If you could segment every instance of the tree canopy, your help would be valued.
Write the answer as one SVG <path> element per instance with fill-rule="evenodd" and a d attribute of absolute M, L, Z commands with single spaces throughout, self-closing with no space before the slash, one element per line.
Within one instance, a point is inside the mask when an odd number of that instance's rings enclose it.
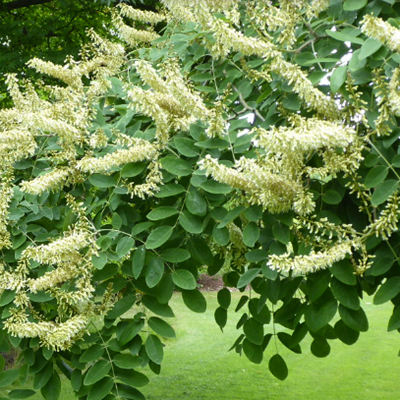
<path fill-rule="evenodd" d="M 81 48 L 88 40 L 87 29 L 92 28 L 99 34 L 105 37 L 113 36 L 110 30 L 111 9 L 121 1 L 117 0 L 99 0 L 95 1 L 65 0 L 17 0 L 7 1 L 1 0 L 0 5 L 0 74 L 13 72 L 18 73 L 20 77 L 32 77 L 33 71 L 25 66 L 32 57 L 37 57 L 57 63 L 64 63 L 66 56 L 77 56 Z M 138 1 L 132 0 L 125 3 L 146 9 L 155 10 L 156 2 L 151 0 Z M 6 92 L 4 88 L 4 78 L 0 78 L 0 101 L 6 97 Z"/>
<path fill-rule="evenodd" d="M 244 292 L 235 310 L 239 313 L 238 338 L 231 348 L 257 364 L 267 357 L 272 375 L 285 380 L 290 369 L 280 353 L 282 346 L 301 354 L 304 337 L 312 336 L 311 352 L 317 357 L 328 357 L 332 339 L 352 346 L 370 326 L 361 299 L 372 295 L 374 304 L 393 303 L 393 312 L 387 324 L 388 331 L 400 330 L 399 205 L 399 143 L 400 5 L 392 0 L 359 1 L 349 0 L 212 1 L 164 0 L 157 13 L 120 4 L 108 27 L 119 37 L 105 38 L 90 29 L 90 42 L 82 48 L 79 59 L 70 57 L 63 66 L 34 57 L 27 65 L 59 82 L 51 85 L 7 75 L 7 84 L 14 106 L 0 111 L 0 218 L 2 350 L 11 345 L 21 350 L 22 367 L 0 373 L 0 384 L 4 386 L 28 374 L 34 375 L 34 387 L 48 400 L 59 398 L 60 372 L 68 378 L 78 398 L 90 400 L 144 399 L 139 389 L 149 381 L 140 369 L 148 367 L 158 375 L 163 359 L 163 339 L 176 336 L 167 320 L 174 315 L 169 303 L 174 291 L 179 291 L 188 309 L 201 314 L 207 305 L 195 282 L 200 272 L 222 273 L 225 285 Z M 226 287 L 218 293 L 219 308 L 215 312 L 215 321 L 223 331 L 232 300 Z"/>

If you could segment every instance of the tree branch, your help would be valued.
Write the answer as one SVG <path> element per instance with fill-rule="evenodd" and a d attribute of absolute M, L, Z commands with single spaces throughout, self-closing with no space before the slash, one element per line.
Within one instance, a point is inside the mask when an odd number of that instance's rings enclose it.
<path fill-rule="evenodd" d="M 2 0 L 0 3 L 0 12 L 3 11 L 10 11 L 16 9 L 28 7 L 35 5 L 37 5 L 47 3 L 54 1 L 55 0 L 16 0 L 11 2 L 5 3 Z"/>

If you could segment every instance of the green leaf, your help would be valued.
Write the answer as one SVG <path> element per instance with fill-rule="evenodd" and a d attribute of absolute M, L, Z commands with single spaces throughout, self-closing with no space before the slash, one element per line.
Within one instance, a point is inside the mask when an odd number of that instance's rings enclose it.
<path fill-rule="evenodd" d="M 113 308 L 107 313 L 107 318 L 111 319 L 115 319 L 131 309 L 136 300 L 134 295 L 127 295 L 119 300 L 115 303 Z"/>
<path fill-rule="evenodd" d="M 89 182 L 94 186 L 101 189 L 104 189 L 116 186 L 116 183 L 113 177 L 107 175 L 97 174 L 91 174 L 89 178 Z"/>
<path fill-rule="evenodd" d="M 334 190 L 328 189 L 322 195 L 323 202 L 330 205 L 334 205 L 338 204 L 342 201 L 342 197 L 338 192 Z"/>
<path fill-rule="evenodd" d="M 144 266 L 145 258 L 146 254 L 146 250 L 144 246 L 139 246 L 135 251 L 132 258 L 132 273 L 134 278 L 136 279 L 140 276 Z"/>
<path fill-rule="evenodd" d="M 184 137 L 176 137 L 178 136 L 174 137 L 174 142 L 177 149 L 181 154 L 187 157 L 196 157 L 198 156 L 200 151 L 198 147 L 195 146 L 195 142 L 191 139 Z"/>
<path fill-rule="evenodd" d="M 400 307 L 396 307 L 393 311 L 388 324 L 388 330 L 389 332 L 395 330 L 400 329 Z"/>
<path fill-rule="evenodd" d="M 185 188 L 181 185 L 179 184 L 172 183 L 164 185 L 163 185 L 157 193 L 155 193 L 155 197 L 158 198 L 162 198 L 173 197 L 185 192 Z"/>
<path fill-rule="evenodd" d="M 400 276 L 397 276 L 390 278 L 381 286 L 377 292 L 374 297 L 373 302 L 376 305 L 382 304 L 390 300 L 396 296 L 400 293 Z"/>
<path fill-rule="evenodd" d="M 285 361 L 284 360 L 279 354 L 276 354 L 270 358 L 268 366 L 271 373 L 278 379 L 283 381 L 284 380 L 288 377 L 288 368 Z"/>
<path fill-rule="evenodd" d="M 176 285 L 182 289 L 187 290 L 192 290 L 196 288 L 197 284 L 196 280 L 191 272 L 185 269 L 179 269 L 174 271 L 172 275 L 172 279 L 175 285 Z"/>
<path fill-rule="evenodd" d="M 160 281 L 164 273 L 164 263 L 161 258 L 152 258 L 146 268 L 145 275 L 145 280 L 148 287 L 151 288 L 155 287 Z"/>
<path fill-rule="evenodd" d="M 212 254 L 210 249 L 207 244 L 204 240 L 198 237 L 195 237 L 190 239 L 188 243 L 188 249 L 193 258 L 197 261 L 204 265 L 210 266 L 214 264 L 214 258 Z"/>
<path fill-rule="evenodd" d="M 313 340 L 310 347 L 311 353 L 315 356 L 319 358 L 323 358 L 328 356 L 330 353 L 331 348 L 329 344 L 326 339 L 320 338 L 318 338 Z"/>
<path fill-rule="evenodd" d="M 226 326 L 228 316 L 227 311 L 227 310 L 221 307 L 219 307 L 215 310 L 214 315 L 214 319 L 222 331 L 225 326 Z"/>
<path fill-rule="evenodd" d="M 268 257 L 268 252 L 267 252 L 264 250 L 252 250 L 248 252 L 245 255 L 246 260 L 250 262 L 258 262 L 266 260 Z"/>
<path fill-rule="evenodd" d="M 383 44 L 378 40 L 370 37 L 365 41 L 360 50 L 360 52 L 358 56 L 360 60 L 366 59 L 367 58 L 376 52 L 381 48 Z"/>
<path fill-rule="evenodd" d="M 272 230 L 273 235 L 275 239 L 282 243 L 286 245 L 289 243 L 290 239 L 290 228 L 286 225 L 279 222 L 273 225 Z"/>
<path fill-rule="evenodd" d="M 243 241 L 245 245 L 249 247 L 253 247 L 256 243 L 258 240 L 260 236 L 260 230 L 258 226 L 255 222 L 251 222 L 249 223 L 248 223 L 243 231 Z"/>
<path fill-rule="evenodd" d="M 121 177 L 124 178 L 129 178 L 134 177 L 138 175 L 142 172 L 143 172 L 147 164 L 143 163 L 131 163 L 124 165 L 124 166 L 121 171 Z"/>
<path fill-rule="evenodd" d="M 360 301 L 357 290 L 356 290 L 355 286 L 350 286 L 345 284 L 341 282 L 334 277 L 331 281 L 331 289 L 332 293 L 337 300 L 342 304 L 348 308 L 354 310 L 358 310 L 360 307 Z"/>
<path fill-rule="evenodd" d="M 190 259 L 191 255 L 190 254 L 187 250 L 179 248 L 171 248 L 164 250 L 161 254 L 161 258 L 168 262 L 175 263 L 180 263 Z"/>
<path fill-rule="evenodd" d="M 105 398 L 111 391 L 114 385 L 114 381 L 109 377 L 105 377 L 102 379 L 94 385 L 92 386 L 88 394 L 87 400 L 101 400 Z"/>
<path fill-rule="evenodd" d="M 107 360 L 100 360 L 90 367 L 85 376 L 84 381 L 84 385 L 89 386 L 97 382 L 103 378 L 107 375 L 111 368 L 111 363 Z"/>
<path fill-rule="evenodd" d="M 325 32 L 330 36 L 335 39 L 344 42 L 349 42 L 358 44 L 362 45 L 364 42 L 364 40 L 355 36 L 353 33 L 353 35 L 342 31 L 338 31 L 326 30 Z"/>
<path fill-rule="evenodd" d="M 121 384 L 117 384 L 119 396 L 123 399 L 140 400 L 146 400 L 145 396 L 140 392 L 136 389 L 130 386 Z M 113 400 L 115 399 L 111 399 L 109 400 Z"/>
<path fill-rule="evenodd" d="M 143 363 L 143 359 L 137 356 L 134 356 L 130 354 L 118 354 L 116 355 L 115 355 L 113 360 L 113 364 L 120 368 L 125 369 L 134 369 L 140 367 Z"/>
<path fill-rule="evenodd" d="M 12 400 L 17 399 L 25 399 L 30 397 L 36 394 L 36 392 L 32 390 L 28 389 L 16 389 L 18 390 L 13 390 L 8 393 L 9 400 L 10 399 Z"/>
<path fill-rule="evenodd" d="M 217 292 L 217 300 L 219 304 L 223 309 L 228 310 L 229 307 L 231 303 L 231 293 L 228 288 L 223 288 Z"/>
<path fill-rule="evenodd" d="M 347 66 L 338 66 L 333 72 L 330 79 L 330 85 L 332 93 L 337 93 L 338 91 L 342 86 L 345 82 L 347 78 Z"/>
<path fill-rule="evenodd" d="M 206 299 L 205 298 L 201 292 L 196 289 L 197 290 L 193 290 L 187 291 L 186 290 L 182 291 L 182 297 L 185 304 L 189 309 L 197 313 L 202 313 L 206 311 L 207 307 Z"/>
<path fill-rule="evenodd" d="M 119 344 L 122 346 L 131 341 L 142 329 L 144 325 L 144 320 L 142 319 L 138 320 L 134 319 L 135 320 L 125 320 L 118 322 L 116 336 Z"/>
<path fill-rule="evenodd" d="M 263 325 L 253 318 L 250 318 L 244 323 L 243 330 L 248 340 L 257 345 L 261 345 L 263 343 L 264 333 Z"/>
<path fill-rule="evenodd" d="M 187 196 L 185 205 L 191 214 L 199 216 L 205 216 L 207 212 L 207 203 L 203 195 L 197 190 L 193 187 L 191 187 Z"/>
<path fill-rule="evenodd" d="M 256 364 L 260 364 L 262 362 L 263 356 L 263 347 L 259 345 L 256 345 L 248 340 L 249 339 L 244 339 L 243 344 L 243 351 L 247 358 L 252 362 Z"/>
<path fill-rule="evenodd" d="M 163 359 L 163 346 L 160 340 L 157 336 L 151 334 L 148 337 L 145 344 L 145 349 L 148 356 L 150 360 L 157 364 L 161 364 L 161 363 Z"/>
<path fill-rule="evenodd" d="M 120 229 L 122 226 L 123 222 L 120 216 L 116 213 L 114 213 L 112 219 L 111 223 L 113 228 L 116 230 L 120 230 Z M 106 236 L 105 238 L 112 239 L 110 238 Z"/>
<path fill-rule="evenodd" d="M 60 396 L 61 390 L 61 381 L 59 376 L 57 372 L 55 371 L 54 371 L 51 377 L 45 386 L 41 389 L 41 393 L 43 397 L 47 400 L 58 400 Z"/>
<path fill-rule="evenodd" d="M 388 180 L 381 183 L 381 184 L 377 186 L 371 198 L 371 204 L 375 207 L 376 207 L 383 203 L 398 189 L 399 181 L 397 180 Z"/>
<path fill-rule="evenodd" d="M 71 376 L 71 386 L 74 391 L 78 391 L 81 389 L 83 382 L 82 376 L 82 372 L 78 369 L 76 368 L 72 371 Z"/>
<path fill-rule="evenodd" d="M 328 324 L 332 319 L 335 315 L 337 310 L 337 301 L 330 301 L 325 303 L 318 307 L 314 304 L 310 304 L 307 308 L 305 314 L 305 321 L 310 331 L 317 332 Z"/>
<path fill-rule="evenodd" d="M 168 240 L 171 236 L 173 231 L 173 227 L 169 226 L 162 226 L 153 230 L 149 235 L 146 242 L 146 247 L 149 249 L 155 249 L 161 246 L 168 241 Z"/>
<path fill-rule="evenodd" d="M 79 361 L 81 363 L 86 363 L 91 362 L 98 359 L 102 356 L 104 352 L 104 348 L 100 345 L 99 344 L 95 344 L 90 347 L 84 351 L 84 353 L 80 356 Z"/>
<path fill-rule="evenodd" d="M 124 257 L 127 253 L 128 254 L 134 245 L 134 239 L 128 236 L 124 236 L 119 240 L 116 248 L 116 252 L 120 258 Z"/>
<path fill-rule="evenodd" d="M 359 331 L 357 331 L 349 327 L 341 320 L 340 320 L 334 325 L 334 330 L 339 340 L 340 340 L 347 345 L 352 345 L 357 342 L 358 339 L 360 335 Z"/>
<path fill-rule="evenodd" d="M 285 108 L 290 110 L 297 111 L 300 109 L 301 105 L 300 101 L 297 95 L 292 93 L 290 93 L 282 99 L 282 104 Z"/>
<path fill-rule="evenodd" d="M 343 9 L 346 11 L 355 11 L 360 9 L 366 6 L 368 2 L 368 0 L 346 0 L 343 5 Z"/>
<path fill-rule="evenodd" d="M 166 322 L 163 320 L 157 317 L 152 317 L 148 320 L 148 324 L 151 329 L 157 334 L 166 338 L 175 338 L 176 336 L 174 329 Z"/>
<path fill-rule="evenodd" d="M 170 217 L 179 213 L 179 212 L 176 208 L 168 206 L 162 206 L 157 208 L 156 208 L 147 214 L 147 219 L 154 221 L 165 219 Z"/>
<path fill-rule="evenodd" d="M 221 228 L 221 229 L 217 227 L 217 225 L 216 224 L 213 228 L 212 235 L 217 244 L 219 244 L 221 246 L 225 246 L 229 243 L 230 237 L 229 230 L 225 227 Z"/>
<path fill-rule="evenodd" d="M 366 315 L 364 311 L 360 306 L 360 310 L 352 310 L 340 304 L 339 307 L 339 312 L 340 316 L 345 324 L 352 329 L 359 332 L 365 332 L 368 330 L 369 326 L 368 320 Z"/>
<path fill-rule="evenodd" d="M 223 228 L 231 222 L 235 220 L 245 209 L 243 206 L 238 206 L 228 212 L 224 217 L 218 226 L 219 229 Z"/>
<path fill-rule="evenodd" d="M 34 376 L 33 387 L 36 390 L 40 389 L 47 384 L 53 373 L 53 363 L 49 362 L 45 367 Z"/>
<path fill-rule="evenodd" d="M 261 269 L 259 268 L 251 269 L 250 269 L 243 274 L 240 278 L 237 284 L 237 288 L 239 289 L 246 286 L 253 281 L 254 278 L 260 273 Z"/>
<path fill-rule="evenodd" d="M 202 219 L 191 214 L 188 210 L 184 210 L 182 214 L 179 217 L 179 222 L 182 227 L 188 232 L 192 234 L 200 234 L 203 230 L 203 221 Z"/>
<path fill-rule="evenodd" d="M 142 387 L 148 384 L 149 383 L 149 379 L 143 374 L 139 372 L 132 370 L 119 370 L 116 375 L 116 378 L 120 381 L 130 386 L 138 387 Z"/>
<path fill-rule="evenodd" d="M 356 277 L 354 268 L 350 261 L 351 260 L 344 259 L 333 264 L 330 268 L 330 270 L 334 277 L 338 279 L 340 281 L 347 285 L 354 285 L 358 282 Z"/>
<path fill-rule="evenodd" d="M 191 174 L 192 172 L 192 168 L 190 164 L 186 161 L 180 158 L 176 157 L 172 155 L 168 155 L 160 160 L 162 167 L 167 171 L 172 174 L 180 177 L 181 176 L 186 176 Z"/>
<path fill-rule="evenodd" d="M 163 276 L 157 288 L 157 300 L 158 300 L 160 304 L 167 304 L 171 298 L 174 292 L 175 286 L 172 280 L 172 274 L 168 273 Z"/>
<path fill-rule="evenodd" d="M 202 183 L 201 183 L 200 187 L 204 190 L 209 193 L 216 194 L 226 194 L 230 193 L 233 189 L 228 185 L 223 183 L 221 183 L 214 181 L 209 180 Z"/>
<path fill-rule="evenodd" d="M 96 269 L 97 268 L 99 270 L 103 269 L 104 267 L 107 263 L 107 255 L 103 253 L 99 253 L 99 255 L 97 256 L 93 255 L 92 258 L 92 262 Z"/>
<path fill-rule="evenodd" d="M 0 373 L 0 387 L 5 387 L 10 385 L 18 378 L 19 374 L 20 371 L 17 369 L 8 369 L 10 370 L 6 370 Z"/>
<path fill-rule="evenodd" d="M 244 215 L 249 221 L 253 221 L 255 222 L 259 221 L 262 217 L 263 213 L 262 207 L 257 205 L 253 205 L 245 209 L 244 214 Z"/>
<path fill-rule="evenodd" d="M 367 188 L 372 188 L 377 186 L 383 182 L 387 176 L 388 174 L 388 168 L 380 165 L 381 166 L 376 166 L 369 171 L 365 178 L 365 179 L 364 183 Z"/>
<path fill-rule="evenodd" d="M 168 304 L 161 304 L 158 300 L 157 298 L 147 295 L 146 295 L 142 297 L 142 302 L 146 308 L 147 308 L 154 313 L 161 316 L 166 317 L 174 317 L 174 314 L 171 308 Z"/>

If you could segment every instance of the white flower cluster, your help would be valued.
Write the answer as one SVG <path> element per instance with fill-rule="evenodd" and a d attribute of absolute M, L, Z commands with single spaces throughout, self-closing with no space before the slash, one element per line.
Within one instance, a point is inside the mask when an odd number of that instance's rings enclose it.
<path fill-rule="evenodd" d="M 114 152 L 98 158 L 94 157 L 85 157 L 77 163 L 77 168 L 83 172 L 92 173 L 102 173 L 104 174 L 108 172 L 113 168 L 129 163 L 133 163 L 148 160 L 152 160 L 157 157 L 158 153 L 154 145 L 153 145 L 148 141 L 141 139 L 133 139 L 132 147 L 128 149 L 119 149 L 114 151 Z"/>
<path fill-rule="evenodd" d="M 380 237 L 386 240 L 392 235 L 392 233 L 398 231 L 398 224 L 400 211 L 399 208 L 399 198 L 397 193 L 396 193 L 389 197 L 384 209 L 379 216 L 375 221 L 365 228 L 364 233 L 368 235 L 373 234 L 377 237 Z"/>
<path fill-rule="evenodd" d="M 385 44 L 389 49 L 396 52 L 400 52 L 400 30 L 396 28 L 389 23 L 385 21 L 380 18 L 369 15 L 365 15 L 361 23 L 361 28 L 362 32 L 368 36 L 378 40 Z"/>
<path fill-rule="evenodd" d="M 32 259 L 44 264 L 56 264 L 65 262 L 72 263 L 81 263 L 82 257 L 79 251 L 84 248 L 90 245 L 92 238 L 90 232 L 81 230 L 76 231 L 71 231 L 63 237 L 54 241 L 49 244 L 46 244 L 35 247 L 31 246 L 25 249 L 22 253 L 21 257 L 27 259 Z"/>
<path fill-rule="evenodd" d="M 287 273 L 292 272 L 296 275 L 302 275 L 314 272 L 331 267 L 334 263 L 344 259 L 348 255 L 352 254 L 352 248 L 354 247 L 354 243 L 350 241 L 346 242 L 335 244 L 326 250 L 317 252 L 311 251 L 309 255 L 303 255 L 293 256 L 288 253 L 281 255 L 270 255 L 267 265 L 272 269 Z"/>
<path fill-rule="evenodd" d="M 268 131 L 262 128 L 257 129 L 257 139 L 258 144 L 269 152 L 281 153 L 292 152 L 297 152 L 305 154 L 311 151 L 315 151 L 322 148 L 339 148 L 346 149 L 355 139 L 356 135 L 354 130 L 335 122 L 324 121 L 316 118 L 299 118 L 294 121 L 295 127 L 273 127 Z"/>
<path fill-rule="evenodd" d="M 161 13 L 155 13 L 155 12 L 139 10 L 122 3 L 118 5 L 121 15 L 129 18 L 136 21 L 139 21 L 151 24 L 156 24 L 161 22 L 165 20 L 166 16 Z"/>
<path fill-rule="evenodd" d="M 76 170 L 72 168 L 64 167 L 59 167 L 46 174 L 33 179 L 29 181 L 23 181 L 21 184 L 21 190 L 24 192 L 35 195 L 39 195 L 47 191 L 56 191 L 60 189 L 64 186 L 72 182 L 76 172 Z"/>
<path fill-rule="evenodd" d="M 16 321 L 12 318 L 9 318 L 4 324 L 5 327 L 12 336 L 23 338 L 28 338 L 39 337 L 43 346 L 47 346 L 57 351 L 69 349 L 75 341 L 80 338 L 86 331 L 89 321 L 92 316 L 91 313 L 85 313 L 74 316 L 68 319 L 66 322 L 60 323 L 45 321 L 36 322 L 22 321 Z"/>
<path fill-rule="evenodd" d="M 3 179 L 1 183 L 0 196 L 0 249 L 11 247 L 10 234 L 7 229 L 7 222 L 9 213 L 8 208 L 10 203 L 13 196 L 12 183 L 12 177 L 8 176 Z"/>
<path fill-rule="evenodd" d="M 396 116 L 400 116 L 400 96 L 399 92 L 400 82 L 400 68 L 396 68 L 393 72 L 393 74 L 388 86 L 389 90 L 387 95 L 391 110 Z"/>
<path fill-rule="evenodd" d="M 314 86 L 300 67 L 285 60 L 281 56 L 273 59 L 270 66 L 270 70 L 287 80 L 290 85 L 293 85 L 293 91 L 304 101 L 308 108 L 316 110 L 320 114 L 330 119 L 335 120 L 340 117 L 340 111 L 338 106 L 335 101 L 327 96 Z"/>

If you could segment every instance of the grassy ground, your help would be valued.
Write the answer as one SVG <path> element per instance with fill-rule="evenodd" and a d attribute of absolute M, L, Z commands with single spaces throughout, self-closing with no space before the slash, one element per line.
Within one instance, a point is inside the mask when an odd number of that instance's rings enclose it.
<path fill-rule="evenodd" d="M 287 400 L 357 400 L 395 400 L 399 398 L 399 388 L 400 359 L 397 355 L 400 348 L 400 336 L 397 332 L 387 333 L 385 328 L 390 314 L 390 306 L 379 307 L 366 303 L 365 309 L 370 318 L 370 329 L 353 347 L 346 346 L 337 341 L 331 341 L 332 349 L 330 356 L 324 359 L 318 359 L 310 354 L 309 347 L 311 340 L 307 339 L 303 346 L 303 354 L 299 355 L 292 353 L 280 345 L 279 352 L 285 359 L 289 367 L 289 378 L 282 383 L 271 376 L 267 366 L 269 357 L 275 353 L 275 345 L 271 342 L 265 356 L 263 363 L 259 365 L 252 364 L 244 357 L 227 351 L 238 335 L 235 327 L 238 316 L 231 312 L 228 324 L 222 334 L 214 321 L 213 312 L 217 306 L 215 293 L 205 293 L 208 303 L 208 311 L 203 314 L 194 314 L 185 307 L 179 294 L 175 294 L 171 304 L 177 317 L 169 321 L 175 328 L 178 338 L 167 342 L 161 374 L 157 376 L 148 371 L 151 382 L 147 387 L 141 389 L 146 395 L 148 400 L 268 400 L 272 399 Z M 63 387 L 62 400 L 74 400 L 67 383 Z M 237 304 L 240 294 L 233 292 L 233 306 Z M 37 395 L 30 400 L 40 400 L 41 396 Z"/>
<path fill-rule="evenodd" d="M 148 400 L 176 400 L 181 399 L 204 400 L 263 400 L 270 399 L 299 400 L 303 399 L 322 400 L 334 399 L 393 400 L 399 398 L 400 385 L 398 379 L 400 371 L 400 359 L 397 355 L 400 348 L 400 337 L 397 332 L 387 333 L 385 328 L 390 314 L 390 307 L 377 307 L 367 303 L 364 308 L 372 320 L 370 330 L 360 338 L 358 343 L 350 347 L 337 341 L 331 342 L 332 348 L 331 355 L 324 359 L 318 359 L 311 355 L 309 350 L 310 338 L 303 346 L 303 354 L 297 355 L 280 346 L 279 351 L 284 357 L 289 367 L 289 378 L 282 383 L 271 376 L 267 366 L 269 357 L 274 354 L 275 346 L 271 342 L 262 365 L 251 364 L 245 357 L 227 351 L 238 335 L 235 328 L 237 317 L 233 312 L 223 335 L 213 320 L 213 311 L 216 307 L 216 296 L 212 293 L 206 293 L 209 307 L 205 314 L 195 315 L 185 308 L 178 294 L 173 298 L 173 307 L 177 317 L 173 322 L 178 337 L 177 341 L 170 341 L 166 349 L 161 375 L 153 377 L 151 383 L 144 390 Z M 240 294 L 235 292 L 235 306 Z"/>

